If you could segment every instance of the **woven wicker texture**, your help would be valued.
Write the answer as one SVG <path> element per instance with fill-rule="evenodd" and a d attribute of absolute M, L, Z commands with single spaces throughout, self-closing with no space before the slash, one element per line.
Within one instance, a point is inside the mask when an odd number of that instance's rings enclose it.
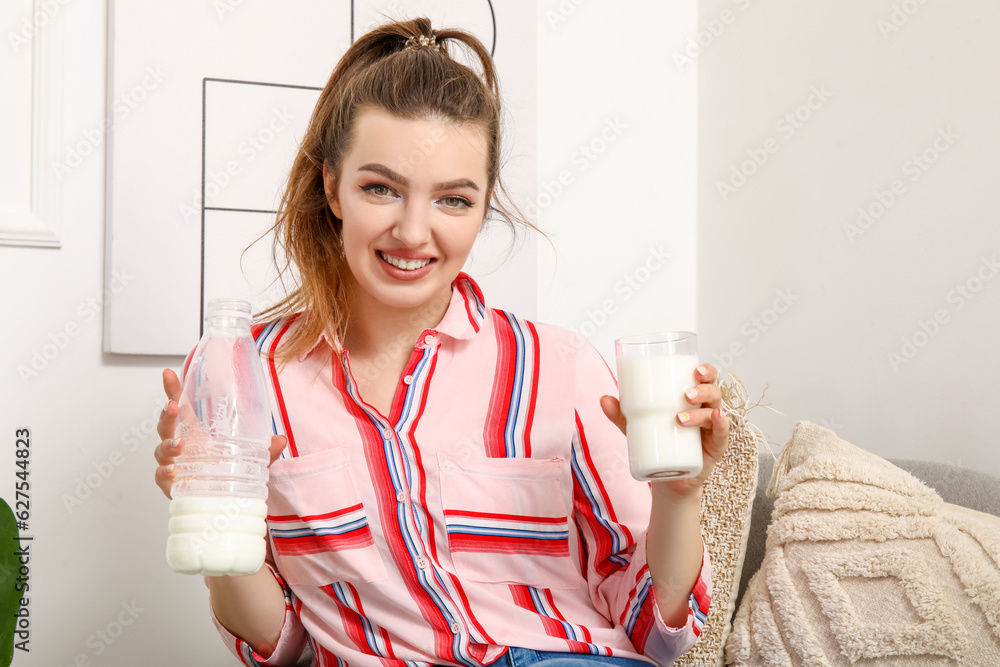
<path fill-rule="evenodd" d="M 702 534 L 710 556 L 712 569 L 712 599 L 707 620 L 696 645 L 672 664 L 679 667 L 723 665 L 723 651 L 730 628 L 748 534 L 752 505 L 756 490 L 758 473 L 758 443 L 761 439 L 759 432 L 747 422 L 747 412 L 754 406 L 748 403 L 746 391 L 739 379 L 731 376 L 720 384 L 723 397 L 723 410 L 730 422 L 730 439 L 726 454 L 716 465 L 703 490 L 702 507 Z"/>

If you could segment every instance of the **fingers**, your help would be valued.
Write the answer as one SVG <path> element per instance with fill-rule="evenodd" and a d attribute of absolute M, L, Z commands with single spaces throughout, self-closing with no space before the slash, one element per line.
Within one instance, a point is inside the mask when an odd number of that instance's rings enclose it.
<path fill-rule="evenodd" d="M 176 401 L 180 399 L 182 388 L 180 381 L 174 371 L 168 368 L 163 371 L 162 375 L 163 387 L 168 399 Z"/>
<path fill-rule="evenodd" d="M 159 465 L 163 466 L 173 463 L 174 458 L 179 455 L 182 450 L 183 442 L 181 439 L 165 439 L 154 448 L 154 457 Z"/>
<path fill-rule="evenodd" d="M 168 440 L 173 437 L 175 430 L 175 424 L 178 413 L 178 404 L 173 400 L 169 400 L 165 408 L 161 411 L 157 426 L 157 432 L 161 440 Z"/>
<path fill-rule="evenodd" d="M 287 437 L 282 435 L 274 435 L 271 439 L 269 450 L 270 459 L 268 464 L 269 466 L 276 460 L 287 445 Z"/>
<path fill-rule="evenodd" d="M 168 398 L 168 402 L 160 415 L 157 426 L 157 432 L 161 439 L 165 440 L 173 437 L 175 432 L 175 424 L 177 416 L 179 412 L 177 402 L 180 398 L 181 394 L 181 385 L 174 371 L 165 368 L 162 374 L 163 388 Z"/>
<path fill-rule="evenodd" d="M 613 423 L 625 434 L 626 430 L 626 420 L 620 408 L 619 400 L 612 396 L 606 395 L 601 397 L 600 402 L 603 411 L 607 418 Z"/>
<path fill-rule="evenodd" d="M 696 368 L 696 377 L 703 383 L 714 383 L 718 377 L 719 373 L 717 369 L 711 364 L 703 363 Z"/>
<path fill-rule="evenodd" d="M 175 458 L 182 450 L 183 443 L 179 440 L 173 439 L 168 440 L 163 440 L 154 450 L 154 456 L 158 464 L 154 474 L 154 478 L 156 483 L 164 494 L 169 498 L 171 497 L 171 485 L 176 474 L 174 462 Z"/>

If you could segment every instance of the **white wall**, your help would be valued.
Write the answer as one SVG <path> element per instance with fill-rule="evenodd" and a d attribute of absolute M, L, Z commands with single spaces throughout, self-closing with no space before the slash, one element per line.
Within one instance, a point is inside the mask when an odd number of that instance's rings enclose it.
<path fill-rule="evenodd" d="M 598 2 L 579 0 L 540 0 L 539 9 L 538 215 L 542 228 L 551 234 L 551 241 L 538 241 L 539 319 L 573 329 L 592 342 L 613 365 L 613 339 L 624 335 L 665 330 L 691 330 L 695 323 L 695 208 L 696 202 L 697 76 L 694 71 L 675 71 L 663 44 L 681 41 L 695 26 L 697 2 Z"/>
<path fill-rule="evenodd" d="M 828 0 L 819 2 L 706 0 L 700 4 L 706 46 L 697 58 L 700 71 L 698 307 L 703 356 L 737 373 L 756 396 L 769 384 L 765 400 L 784 415 L 759 409 L 751 415 L 780 446 L 788 439 L 793 422 L 802 419 L 833 427 L 842 437 L 882 456 L 938 460 L 1000 473 L 1000 461 L 991 453 L 1000 353 L 996 344 L 1000 307 L 996 190 L 1000 100 L 995 76 L 1000 62 L 1000 6 L 988 0 Z M 871 208 L 875 218 L 858 223 L 859 208 Z M 734 167 L 750 175 L 732 181 Z M 799 113 L 798 128 L 784 118 Z M 719 189 L 728 180 L 735 191 Z"/>

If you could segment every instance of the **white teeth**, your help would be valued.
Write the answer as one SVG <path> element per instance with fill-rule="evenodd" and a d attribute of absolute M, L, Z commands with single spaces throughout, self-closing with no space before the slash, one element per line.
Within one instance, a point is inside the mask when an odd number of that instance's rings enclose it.
<path fill-rule="evenodd" d="M 382 259 L 388 263 L 400 269 L 408 271 L 415 270 L 423 267 L 430 263 L 431 259 L 419 260 L 413 260 L 407 261 L 390 256 L 380 251 L 379 254 Z"/>

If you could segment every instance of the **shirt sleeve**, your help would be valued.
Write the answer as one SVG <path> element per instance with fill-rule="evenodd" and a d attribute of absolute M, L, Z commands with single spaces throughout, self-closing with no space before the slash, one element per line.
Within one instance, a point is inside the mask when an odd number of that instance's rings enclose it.
<path fill-rule="evenodd" d="M 253 650 L 247 642 L 229 632 L 218 620 L 209 602 L 212 619 L 226 646 L 248 667 L 289 667 L 295 665 L 303 651 L 308 636 L 296 611 L 296 600 L 290 589 L 276 569 L 271 553 L 270 544 L 268 544 L 265 565 L 269 568 L 283 590 L 285 598 L 285 617 L 277 645 L 270 655 L 264 656 Z"/>
<path fill-rule="evenodd" d="M 612 621 L 621 625 L 638 651 L 658 664 L 667 665 L 694 645 L 705 621 L 711 599 L 711 567 L 707 551 L 703 545 L 702 566 L 689 598 L 689 611 L 686 624 L 679 628 L 666 626 L 656 606 L 646 555 L 646 531 L 649 524 L 651 498 L 648 484 L 634 479 L 629 472 L 626 439 L 619 429 L 607 419 L 600 406 L 601 395 L 618 395 L 615 378 L 594 346 L 581 339 L 576 346 L 575 430 L 572 448 L 572 463 L 575 518 L 585 546 L 584 572 L 593 604 Z"/>

